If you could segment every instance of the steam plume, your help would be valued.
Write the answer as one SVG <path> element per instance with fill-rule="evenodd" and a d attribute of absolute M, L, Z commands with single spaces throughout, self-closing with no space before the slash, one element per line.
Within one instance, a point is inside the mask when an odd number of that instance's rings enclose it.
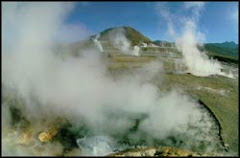
<path fill-rule="evenodd" d="M 117 48 L 123 53 L 136 56 L 139 56 L 139 52 L 140 48 L 137 46 L 133 46 L 135 47 L 131 48 L 131 45 L 129 41 L 126 37 L 125 34 L 125 30 L 122 28 L 116 28 L 118 29 L 111 30 L 111 32 L 109 34 L 110 39 L 113 45 Z"/>
<path fill-rule="evenodd" d="M 198 76 L 204 76 L 215 75 L 215 74 L 229 77 L 233 77 L 232 73 L 228 74 L 222 72 L 222 66 L 217 60 L 209 59 L 205 52 L 198 49 L 199 42 L 203 42 L 204 36 L 204 34 L 200 32 L 197 32 L 197 26 L 200 16 L 201 11 L 204 7 L 204 3 L 202 2 L 186 2 L 185 1 L 183 11 L 184 9 L 192 11 L 192 15 L 189 17 L 182 17 L 178 15 L 174 15 L 169 12 L 166 6 L 166 3 L 162 4 L 160 2 L 157 6 L 157 11 L 159 11 L 161 17 L 163 17 L 166 19 L 168 26 L 168 31 L 170 35 L 174 38 L 176 45 L 177 49 L 182 52 L 185 63 L 188 68 L 188 71 L 192 74 Z M 178 17 L 178 19 L 184 19 L 179 22 L 182 22 L 182 33 L 179 37 L 176 33 L 174 29 L 173 20 L 173 16 L 174 18 Z"/>
<path fill-rule="evenodd" d="M 101 52 L 103 52 L 103 48 L 99 40 L 100 36 L 100 34 L 96 35 L 96 36 L 93 40 L 95 44 L 98 48 L 100 51 Z"/>

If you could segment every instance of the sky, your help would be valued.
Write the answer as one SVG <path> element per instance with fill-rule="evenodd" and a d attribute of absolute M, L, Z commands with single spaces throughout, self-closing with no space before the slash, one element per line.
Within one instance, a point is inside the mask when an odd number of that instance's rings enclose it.
<path fill-rule="evenodd" d="M 164 3 L 162 2 L 79 2 L 75 4 L 75 7 L 68 17 L 65 22 L 72 25 L 76 24 L 82 27 L 87 30 L 91 34 L 95 34 L 100 32 L 106 29 L 111 27 L 122 26 L 129 26 L 133 27 L 152 40 L 167 40 L 171 41 L 173 40 L 167 32 L 167 28 L 166 19 L 159 16 L 159 11 L 156 7 L 158 3 Z M 233 41 L 238 44 L 238 2 L 205 2 L 202 11 L 201 9 L 198 25 L 198 31 L 199 31 L 205 34 L 205 42 L 218 42 Z M 179 18 L 183 16 L 189 16 L 189 12 L 184 10 L 184 2 L 165 2 L 167 7 L 172 14 L 180 15 Z M 176 31 L 180 31 L 176 24 Z"/>

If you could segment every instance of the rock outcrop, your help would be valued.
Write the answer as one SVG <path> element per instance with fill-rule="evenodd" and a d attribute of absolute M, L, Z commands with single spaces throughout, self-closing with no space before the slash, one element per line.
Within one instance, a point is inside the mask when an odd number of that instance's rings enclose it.
<path fill-rule="evenodd" d="M 143 147 L 145 148 L 141 148 L 135 149 L 127 150 L 119 152 L 113 153 L 106 156 L 119 157 L 123 157 L 128 156 L 132 157 L 139 156 L 144 156 L 159 157 L 164 156 L 168 157 L 177 156 L 191 157 L 194 156 L 220 156 L 220 154 L 216 154 L 214 153 L 210 154 L 206 153 L 198 153 L 186 150 L 173 147 L 157 147 L 159 148 L 151 147 Z"/>
<path fill-rule="evenodd" d="M 57 135 L 58 131 L 59 130 L 55 127 L 53 127 L 48 130 L 40 133 L 38 137 L 40 141 L 44 143 L 49 141 L 53 140 L 53 138 Z"/>

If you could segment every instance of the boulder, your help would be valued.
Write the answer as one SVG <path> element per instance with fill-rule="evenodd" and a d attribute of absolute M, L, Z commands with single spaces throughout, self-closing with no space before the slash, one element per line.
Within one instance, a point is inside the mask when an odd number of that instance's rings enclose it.
<path fill-rule="evenodd" d="M 52 128 L 46 131 L 40 133 L 38 137 L 41 142 L 45 143 L 49 141 L 53 140 L 53 138 L 57 135 L 58 131 L 59 130 L 55 127 L 52 127 Z"/>

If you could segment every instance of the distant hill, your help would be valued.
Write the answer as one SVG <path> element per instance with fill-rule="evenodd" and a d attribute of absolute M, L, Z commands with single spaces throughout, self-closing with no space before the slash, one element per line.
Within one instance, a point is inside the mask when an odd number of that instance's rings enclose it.
<path fill-rule="evenodd" d="M 232 42 L 225 42 L 221 43 L 205 43 L 203 47 L 198 47 L 202 50 L 208 51 L 207 52 L 209 56 L 217 59 L 221 61 L 229 62 L 238 63 L 239 50 L 239 46 L 236 43 Z"/>
<path fill-rule="evenodd" d="M 202 46 L 197 46 L 201 50 L 206 51 L 208 56 L 219 60 L 227 62 L 238 63 L 239 49 L 239 45 L 233 42 L 224 42 L 222 43 L 206 43 Z M 99 33 L 100 35 L 100 40 L 109 40 L 109 37 L 110 31 L 114 31 L 112 30 L 122 28 L 125 30 L 125 34 L 126 38 L 130 41 L 132 46 L 139 45 L 142 43 L 151 44 L 153 44 L 162 47 L 175 47 L 175 43 L 164 40 L 158 40 L 152 41 L 134 28 L 127 26 L 119 26 L 121 27 L 117 27 L 109 28 Z M 83 42 L 78 42 L 74 44 L 75 51 L 77 48 L 82 47 L 86 45 L 94 45 L 92 42 L 91 38 L 93 38 L 97 35 L 94 35 L 90 37 L 90 38 Z"/>
<path fill-rule="evenodd" d="M 224 42 L 222 43 L 206 43 L 204 46 L 204 48 L 208 51 L 215 53 L 226 55 L 235 56 L 233 57 L 238 57 L 239 54 L 238 45 L 233 42 Z"/>
<path fill-rule="evenodd" d="M 221 47 L 228 48 L 238 48 L 238 46 L 235 42 L 231 41 L 232 42 L 225 41 L 227 42 L 219 43 L 207 43 L 209 44 Z"/>
<path fill-rule="evenodd" d="M 125 31 L 125 35 L 128 40 L 131 41 L 131 45 L 134 46 L 134 45 L 138 45 L 143 42 L 146 43 L 152 43 L 152 41 L 147 37 L 142 34 L 138 31 L 131 27 L 127 26 L 120 26 L 122 27 L 118 27 L 110 28 L 105 30 L 100 33 L 100 40 L 103 40 L 108 39 L 108 35 L 111 30 L 119 28 L 123 28 Z"/>
<path fill-rule="evenodd" d="M 169 47 L 173 47 L 174 45 L 174 43 L 172 42 L 170 42 L 162 40 L 156 40 L 152 42 L 155 43 L 153 44 L 160 46 Z"/>
<path fill-rule="evenodd" d="M 203 51 L 206 51 L 208 56 L 221 61 L 227 62 L 238 63 L 239 49 L 239 45 L 233 42 L 224 42 L 222 43 L 206 43 L 202 46 L 198 46 L 199 49 Z M 174 46 L 175 44 L 172 42 L 161 40 L 155 40 L 157 41 L 153 41 L 154 44 L 159 46 L 164 47 Z"/>

